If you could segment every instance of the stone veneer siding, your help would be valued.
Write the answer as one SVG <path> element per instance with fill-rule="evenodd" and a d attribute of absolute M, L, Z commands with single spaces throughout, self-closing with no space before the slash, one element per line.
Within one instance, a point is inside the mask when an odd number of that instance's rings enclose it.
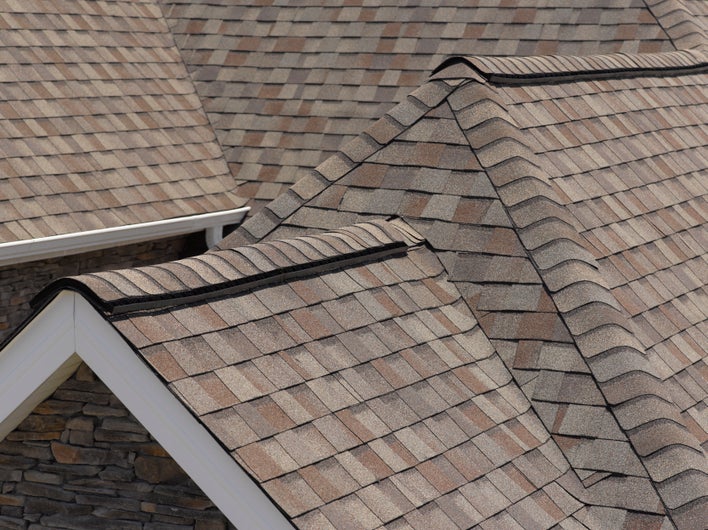
<path fill-rule="evenodd" d="M 233 527 L 185 473 L 86 365 L 82 364 L 75 374 L 60 386 L 52 396 L 41 404 L 11 433 L 0 443 L 0 528 L 126 529 L 165 530 L 192 528 L 203 530 L 221 530 Z"/>
<path fill-rule="evenodd" d="M 12 266 L 0 267 L 0 343 L 30 314 L 30 300 L 44 287 L 52 281 L 62 277 L 97 271 L 141 266 L 169 261 L 201 253 L 205 250 L 205 246 L 203 232 L 191 235 L 164 239 L 156 241 L 122 246 L 103 250 L 46 260 L 24 263 Z"/>

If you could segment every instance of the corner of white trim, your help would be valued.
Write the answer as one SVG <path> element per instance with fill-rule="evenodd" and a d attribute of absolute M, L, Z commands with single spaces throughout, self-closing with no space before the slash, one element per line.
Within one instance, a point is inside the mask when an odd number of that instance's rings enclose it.
<path fill-rule="evenodd" d="M 203 490 L 237 528 L 265 530 L 293 528 L 272 502 L 234 460 L 139 358 L 111 325 L 107 323 L 83 297 L 76 295 L 77 349 L 80 356 L 175 460 Z"/>
<path fill-rule="evenodd" d="M 196 483 L 208 497 L 237 528 L 261 530 L 293 529 L 291 524 L 263 491 L 168 389 L 111 325 L 78 293 L 62 291 L 0 352 L 0 440 L 7 435 L 64 381 L 72 374 L 83 360 Z"/>
<path fill-rule="evenodd" d="M 4 438 L 66 379 L 73 373 L 80 363 L 80 359 L 75 355 L 74 330 L 74 293 L 61 292 L 15 337 L 0 352 L 0 440 Z"/>

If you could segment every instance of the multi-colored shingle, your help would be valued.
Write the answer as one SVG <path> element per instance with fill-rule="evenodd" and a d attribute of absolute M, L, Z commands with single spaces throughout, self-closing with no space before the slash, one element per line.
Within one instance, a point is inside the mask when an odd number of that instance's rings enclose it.
<path fill-rule="evenodd" d="M 0 127 L 4 131 L 0 140 L 0 242 L 10 242 L 236 208 L 245 202 L 232 193 L 234 186 L 216 139 L 158 6 L 152 2 L 93 1 L 75 5 L 69 2 L 7 2 L 0 10 L 0 51 L 4 68 L 0 81 Z"/>
<path fill-rule="evenodd" d="M 220 142 L 234 178 L 241 184 L 239 192 L 258 207 L 280 195 L 308 169 L 317 166 L 427 80 L 429 73 L 450 55 L 586 55 L 617 52 L 642 53 L 674 51 L 677 45 L 666 28 L 681 23 L 677 31 L 685 33 L 683 10 L 676 17 L 675 6 L 649 6 L 643 1 L 587 2 L 581 8 L 531 0 L 510 3 L 478 2 L 462 5 L 458 2 L 368 3 L 281 2 L 265 7 L 242 2 L 161 0 L 162 8 Z M 661 25 L 656 22 L 659 15 L 667 22 Z"/>
<path fill-rule="evenodd" d="M 395 528 L 706 527 L 707 499 L 705 228 L 706 115 L 704 31 L 690 1 L 665 0 L 579 9 L 535 6 L 413 7 L 271 7 L 163 1 L 164 21 L 153 4 L 94 4 L 96 20 L 68 16 L 58 21 L 106 54 L 135 62 L 119 71 L 81 58 L 83 44 L 63 52 L 76 55 L 59 78 L 100 96 L 86 99 L 87 116 L 77 123 L 93 132 L 94 150 L 68 153 L 99 171 L 136 176 L 143 191 L 159 172 L 164 209 L 185 199 L 174 190 L 189 190 L 198 210 L 230 196 L 231 182 L 200 100 L 244 194 L 259 200 L 277 195 L 300 171 L 333 153 L 209 253 L 160 265 L 81 275 L 51 284 L 37 299 L 39 306 L 64 288 L 80 292 L 200 424 L 297 527 Z M 24 122 L 35 106 L 52 106 L 45 92 L 57 71 L 16 60 L 18 76 L 5 86 L 17 101 L 31 100 L 14 127 L 42 127 L 50 143 L 78 141 L 74 130 L 54 135 L 38 121 Z M 37 162 L 43 135 L 8 144 L 16 171 Z M 100 124 L 132 123 L 145 113 L 156 124 L 108 133 Z M 195 94 L 165 24 L 170 25 L 199 93 Z M 164 211 L 146 200 L 118 212 Z M 95 174 L 66 164 L 69 183 Z M 37 92 L 33 98 L 15 96 L 18 79 Z M 99 29 L 120 22 L 134 24 L 135 32 Z M 342 147 L 338 145 L 385 111 L 383 117 Z M 73 199 L 97 197 L 78 186 Z M 502 54 L 535 53 L 532 57 L 498 57 Z M 351 103 L 343 109 L 333 104 L 340 97 Z M 91 220 L 79 209 L 69 218 Z M 433 78 L 407 95 L 430 72 Z"/>
<path fill-rule="evenodd" d="M 705 431 L 699 427 L 705 382 L 701 374 L 705 352 L 702 252 L 706 214 L 699 174 L 706 170 L 705 133 L 699 122 L 706 113 L 703 91 L 706 64 L 700 51 L 655 55 L 576 58 L 470 58 L 448 63 L 425 88 L 415 93 L 355 142 L 373 146 L 362 160 L 347 157 L 348 148 L 321 167 L 301 186 L 309 192 L 299 196 L 300 184 L 243 226 L 231 241 L 262 239 L 263 217 L 272 225 L 283 216 L 274 234 L 333 227 L 371 217 L 400 215 L 419 231 L 439 254 L 442 263 L 585 488 L 584 502 L 631 510 L 652 506 L 657 514 L 667 511 L 675 523 L 683 527 L 699 524 L 705 512 Z M 652 248 L 667 249 L 660 256 Z"/>

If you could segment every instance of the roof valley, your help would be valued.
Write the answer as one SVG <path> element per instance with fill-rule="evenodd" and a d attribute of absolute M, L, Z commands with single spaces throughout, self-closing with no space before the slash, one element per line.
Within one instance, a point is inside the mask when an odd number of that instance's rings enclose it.
<path fill-rule="evenodd" d="M 498 178 L 494 184 L 504 209 L 508 211 L 514 206 L 518 206 L 515 222 L 528 228 L 542 220 L 551 220 L 564 226 L 563 234 L 574 224 L 561 207 L 560 202 L 534 160 L 534 153 L 517 137 L 519 133 L 508 115 L 495 113 L 503 110 L 496 97 L 487 86 L 475 82 L 464 84 L 463 80 L 430 81 L 416 92 L 405 101 L 393 109 L 365 133 L 345 147 L 342 152 L 321 165 L 312 173 L 308 182 L 294 185 L 293 191 L 300 199 L 283 198 L 282 202 L 289 202 L 289 208 L 281 207 L 278 200 L 265 208 L 263 212 L 248 221 L 225 244 L 232 245 L 235 240 L 257 240 L 267 236 L 269 232 L 279 225 L 303 225 L 303 216 L 293 222 L 291 214 L 303 212 L 299 205 L 316 205 L 328 187 L 327 182 L 336 185 L 360 162 L 373 160 L 397 139 L 400 134 L 441 104 L 445 105 L 461 91 L 483 87 L 493 99 L 478 98 L 473 105 L 465 107 L 472 110 L 467 117 L 460 117 L 461 107 L 452 111 L 457 122 L 471 124 L 479 118 L 494 130 L 489 140 L 477 145 L 472 137 L 477 124 L 464 128 L 468 148 L 472 148 L 477 158 L 487 166 L 489 175 L 496 174 Z M 628 441 L 611 412 L 603 413 L 605 434 L 597 432 L 595 440 L 606 439 L 602 450 L 589 453 L 575 450 L 574 438 L 561 435 L 558 430 L 566 410 L 558 410 L 550 416 L 543 400 L 533 399 L 533 386 L 524 389 L 538 414 L 551 433 L 566 440 L 565 449 L 561 443 L 561 448 L 574 467 L 582 469 L 583 465 L 606 470 L 594 472 L 590 471 L 578 478 L 585 479 L 585 485 L 579 481 L 573 489 L 588 504 L 602 506 L 610 502 L 635 510 L 646 510 L 646 496 L 636 505 L 629 496 L 619 497 L 609 492 L 626 488 L 641 490 L 644 495 L 653 496 L 657 505 L 654 509 L 657 516 L 664 511 L 643 466 Z M 494 162 L 486 157 L 483 146 L 505 144 L 504 152 L 513 153 L 505 160 Z M 443 250 L 421 223 L 403 216 L 408 222 L 426 237 L 432 246 L 439 251 Z M 514 369 L 516 358 L 509 358 L 508 343 L 496 342 L 502 349 L 502 357 L 509 368 L 518 374 L 520 370 Z M 529 205 L 535 208 L 540 206 L 546 215 L 523 224 L 522 218 L 528 215 Z M 539 249 L 526 248 L 524 252 L 534 263 L 532 275 L 541 274 L 542 270 L 535 261 L 533 249 L 540 252 L 549 247 L 545 244 Z M 634 461 L 634 465 L 627 466 L 638 476 L 621 478 L 622 473 L 616 462 Z M 494 334 L 485 323 L 485 316 L 466 298 L 486 333 Z M 588 381 L 601 400 L 595 404 L 604 410 L 606 402 L 596 381 Z M 514 201 L 515 191 L 519 183 L 527 185 L 524 191 L 530 193 L 529 197 Z M 453 282 L 458 283 L 454 276 L 454 264 L 441 258 Z M 539 278 L 533 281 L 545 294 L 547 283 Z M 559 321 L 567 340 L 574 342 L 566 325 Z M 592 373 L 587 361 L 579 360 L 584 366 L 579 372 Z M 521 343 L 516 355 L 520 360 L 526 345 Z M 579 234 L 573 230 L 577 248 L 582 246 Z M 545 376 L 563 370 L 537 370 Z M 509 174 L 518 171 L 522 178 L 510 178 Z M 367 149 L 357 150 L 356 146 L 368 142 Z M 570 371 L 567 383 L 579 374 Z M 563 383 L 556 378 L 555 385 L 559 388 Z M 310 191 L 299 196 L 299 189 Z M 586 262 L 593 257 L 581 255 Z M 354 222 L 362 218 L 357 217 L 347 221 Z M 527 375 L 520 380 L 529 380 Z M 311 226 L 320 229 L 328 227 Z M 592 448 L 592 442 L 585 447 Z M 354 153 L 360 156 L 347 156 Z M 613 436 L 621 439 L 612 440 Z"/>
<path fill-rule="evenodd" d="M 178 42 L 176 36 L 177 21 L 170 15 L 175 6 L 164 0 L 156 0 L 155 4 L 164 25 L 168 29 L 166 33 L 169 40 L 182 59 L 180 65 L 184 73 L 184 77 L 188 82 L 191 89 L 191 95 L 199 101 L 198 109 L 203 119 L 209 126 L 207 127 L 210 140 L 216 143 L 219 147 L 219 152 L 227 168 L 229 177 L 232 184 L 228 190 L 242 199 L 242 194 L 237 192 L 237 188 L 245 182 L 237 179 L 235 174 L 232 174 L 229 162 L 226 157 L 229 148 L 224 143 L 222 137 L 216 132 L 220 129 L 214 119 L 219 115 L 207 111 L 208 98 L 197 87 L 198 81 L 195 67 L 182 43 Z M 191 51 L 190 55 L 194 55 L 196 51 Z"/>

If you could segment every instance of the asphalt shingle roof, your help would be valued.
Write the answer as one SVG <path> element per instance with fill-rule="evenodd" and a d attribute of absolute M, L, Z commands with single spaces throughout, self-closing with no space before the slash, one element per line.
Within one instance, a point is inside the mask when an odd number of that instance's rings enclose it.
<path fill-rule="evenodd" d="M 152 2 L 33 2 L 5 2 L 0 10 L 0 51 L 4 68 L 0 81 L 0 154 L 0 243 L 230 209 L 243 205 L 244 200 L 231 193 L 234 185 L 216 139 L 158 6 Z"/>
<path fill-rule="evenodd" d="M 574 8 L 479 5 L 475 7 L 251 7 L 222 2 L 174 2 L 162 1 L 164 19 L 154 3 L 92 2 L 58 17 L 40 7 L 28 12 L 12 2 L 1 17 L 12 28 L 31 26 L 42 31 L 3 30 L 10 79 L 0 84 L 11 104 L 0 107 L 10 138 L 1 141 L 9 184 L 2 238 L 19 239 L 232 207 L 232 172 L 246 195 L 260 200 L 275 197 L 305 168 L 331 155 L 211 251 L 201 256 L 149 267 L 91 274 L 55 282 L 38 300 L 66 287 L 82 291 L 243 468 L 299 527 L 434 528 L 666 527 L 705 528 L 708 497 L 706 335 L 706 148 L 705 33 L 694 1 L 664 0 Z M 447 54 L 456 54 L 408 96 Z M 565 54 L 514 58 L 496 53 Z M 168 24 L 196 85 L 191 84 Z M 208 119 L 226 153 L 227 169 Z"/>
<path fill-rule="evenodd" d="M 656 18 L 658 23 L 670 37 L 677 50 L 706 46 L 706 24 L 708 13 L 705 2 L 698 0 L 647 0 L 646 4 Z"/>
<path fill-rule="evenodd" d="M 208 0 L 162 0 L 163 10 L 219 140 L 234 178 L 241 184 L 239 194 L 254 199 L 255 207 L 280 195 L 308 169 L 316 166 L 425 82 L 430 72 L 450 55 L 586 55 L 618 52 L 629 53 L 667 52 L 694 44 L 695 25 L 687 11 L 674 0 L 647 5 L 644 1 L 586 2 L 580 8 L 561 3 L 524 0 L 508 3 L 492 1 L 463 5 L 458 2 L 396 2 L 280 2 L 264 7 L 247 2 Z M 685 38 L 672 40 L 672 30 Z"/>
<path fill-rule="evenodd" d="M 84 275 L 56 283 L 49 291 L 69 285 L 85 293 L 182 401 L 300 528 L 341 527 L 344 521 L 355 521 L 355 527 L 377 528 L 385 524 L 430 528 L 465 528 L 484 521 L 505 521 L 525 527 L 532 524 L 550 525 L 571 519 L 582 506 L 567 490 L 580 487 L 561 451 L 552 439 L 435 256 L 412 229 L 399 221 L 381 221 L 347 227 L 335 232 L 223 250 L 159 266 Z M 175 283 L 175 276 L 191 283 Z"/>
<path fill-rule="evenodd" d="M 453 62 L 353 142 L 243 226 L 227 243 L 334 227 L 376 216 L 401 215 L 429 241 L 454 282 L 584 485 L 586 502 L 635 510 L 641 505 L 661 513 L 666 508 L 679 526 L 690 527 L 704 521 L 706 493 L 705 429 L 699 426 L 704 409 L 705 299 L 704 277 L 705 189 L 698 176 L 705 168 L 705 60 L 699 51 L 653 55 L 580 58 L 470 58 Z"/>

